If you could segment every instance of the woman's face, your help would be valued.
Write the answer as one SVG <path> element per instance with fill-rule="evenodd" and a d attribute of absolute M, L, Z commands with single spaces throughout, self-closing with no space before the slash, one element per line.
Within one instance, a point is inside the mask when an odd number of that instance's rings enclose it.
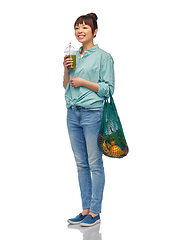
<path fill-rule="evenodd" d="M 93 40 L 95 34 L 92 34 L 92 29 L 88 24 L 87 26 L 84 22 L 83 24 L 76 25 L 75 28 L 75 35 L 78 41 L 83 44 Z"/>

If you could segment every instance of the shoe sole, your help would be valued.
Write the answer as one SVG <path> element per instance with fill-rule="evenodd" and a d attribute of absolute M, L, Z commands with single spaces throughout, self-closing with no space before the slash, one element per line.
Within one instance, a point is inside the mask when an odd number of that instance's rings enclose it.
<path fill-rule="evenodd" d="M 85 223 L 81 223 L 80 226 L 86 227 L 93 226 L 101 222 L 101 220 L 99 218 L 97 221 L 91 224 Z"/>
<path fill-rule="evenodd" d="M 74 225 L 80 224 L 81 222 L 82 221 L 76 222 L 74 222 L 70 220 L 67 220 L 68 223 Z"/>

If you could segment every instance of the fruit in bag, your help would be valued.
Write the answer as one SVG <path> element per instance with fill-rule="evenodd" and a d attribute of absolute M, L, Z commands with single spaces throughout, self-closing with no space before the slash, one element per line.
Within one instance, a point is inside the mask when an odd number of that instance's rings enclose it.
<path fill-rule="evenodd" d="M 112 145 L 116 145 L 116 140 L 111 140 L 110 143 Z"/>
<path fill-rule="evenodd" d="M 110 150 L 110 155 L 114 157 L 119 157 L 120 156 L 122 152 L 120 147 L 116 145 L 115 145 L 111 147 Z"/>
<path fill-rule="evenodd" d="M 129 150 L 127 145 L 126 147 L 125 145 L 125 148 L 123 150 L 123 154 L 127 155 Z"/>
<path fill-rule="evenodd" d="M 110 154 L 109 149 L 108 150 L 106 142 L 105 140 L 102 146 L 103 152 L 103 153 L 107 155 L 108 154 Z"/>
<path fill-rule="evenodd" d="M 109 157 L 117 158 L 121 158 L 127 155 L 129 151 L 122 127 L 116 108 L 110 89 L 109 88 L 110 102 L 109 102 L 107 98 L 104 103 L 103 113 L 102 118 L 98 139 L 98 145 L 101 149 L 102 153 Z"/>
<path fill-rule="evenodd" d="M 103 133 L 100 133 L 98 143 L 99 147 L 100 146 L 102 145 L 103 137 Z"/>

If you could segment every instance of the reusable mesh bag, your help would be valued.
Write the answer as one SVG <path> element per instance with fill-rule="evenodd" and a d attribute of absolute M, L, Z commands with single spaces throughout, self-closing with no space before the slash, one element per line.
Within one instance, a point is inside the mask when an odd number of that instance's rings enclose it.
<path fill-rule="evenodd" d="M 110 103 L 106 100 L 105 100 L 101 125 L 101 126 L 98 138 L 98 144 L 104 155 L 114 158 L 121 158 L 127 155 L 129 150 L 127 144 L 123 131 L 121 123 L 116 109 L 112 95 L 110 94 Z"/>

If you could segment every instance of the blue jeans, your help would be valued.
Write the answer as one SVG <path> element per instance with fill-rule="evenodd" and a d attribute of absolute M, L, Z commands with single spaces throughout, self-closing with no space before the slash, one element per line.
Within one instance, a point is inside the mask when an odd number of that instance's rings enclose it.
<path fill-rule="evenodd" d="M 89 208 L 91 212 L 96 213 L 101 213 L 101 206 L 103 197 L 103 193 L 105 181 L 105 177 L 102 157 L 102 153 L 98 146 L 98 142 L 97 141 L 101 123 L 103 108 L 87 109 L 80 107 L 76 107 L 75 109 L 69 108 L 67 114 L 67 123 L 70 140 L 76 163 L 78 172 L 78 177 L 81 194 L 82 202 L 82 208 L 87 209 Z"/>

